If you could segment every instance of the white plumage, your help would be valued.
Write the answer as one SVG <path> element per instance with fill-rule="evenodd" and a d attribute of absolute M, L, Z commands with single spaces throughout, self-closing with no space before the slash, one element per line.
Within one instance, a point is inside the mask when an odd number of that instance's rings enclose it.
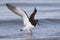
<path fill-rule="evenodd" d="M 22 17 L 23 21 L 23 22 L 25 26 L 26 27 L 22 28 L 22 30 L 26 30 L 31 32 L 34 27 L 30 22 L 28 17 L 25 12 L 21 9 L 13 6 L 12 5 L 7 3 L 6 6 L 13 12 L 18 15 Z"/>

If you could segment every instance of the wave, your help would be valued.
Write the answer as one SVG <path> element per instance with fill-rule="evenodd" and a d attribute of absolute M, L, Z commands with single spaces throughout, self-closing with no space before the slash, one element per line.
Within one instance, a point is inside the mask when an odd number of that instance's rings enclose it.
<path fill-rule="evenodd" d="M 8 36 L 0 36 L 0 39 L 4 39 L 9 38 L 9 39 L 13 38 L 16 39 L 14 38 L 20 39 L 18 38 L 22 39 L 26 40 L 24 39 L 29 40 L 60 40 L 60 36 L 46 36 L 41 38 L 41 37 L 36 38 L 36 37 L 31 36 L 30 38 L 28 34 L 28 38 L 26 35 L 25 37 L 19 36 L 10 36 L 6 35 Z M 32 39 L 32 37 L 33 37 L 33 38 Z"/>
<path fill-rule="evenodd" d="M 55 10 L 51 9 L 53 10 L 37 10 L 40 12 L 60 12 L 60 9 L 53 9 Z"/>
<path fill-rule="evenodd" d="M 0 39 L 5 38 L 19 38 L 23 36 L 24 35 L 16 34 L 14 35 L 10 35 L 0 36 Z"/>
<path fill-rule="evenodd" d="M 60 19 L 41 19 L 41 21 L 40 19 L 41 23 L 60 23 Z"/>
<path fill-rule="evenodd" d="M 11 23 L 16 24 L 14 23 L 19 24 L 24 22 L 20 19 L 14 19 L 12 20 L 0 20 L 0 24 L 7 23 Z M 42 23 L 50 23 L 48 22 L 53 23 L 60 23 L 60 19 L 39 19 L 39 22 Z"/>

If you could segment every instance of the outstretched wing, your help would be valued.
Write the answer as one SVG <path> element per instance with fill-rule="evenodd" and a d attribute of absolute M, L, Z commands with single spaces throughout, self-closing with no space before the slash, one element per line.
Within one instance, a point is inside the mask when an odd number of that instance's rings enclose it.
<path fill-rule="evenodd" d="M 29 19 L 34 19 L 35 15 L 37 11 L 37 9 L 35 8 Z"/>
<path fill-rule="evenodd" d="M 28 16 L 25 11 L 16 7 L 11 5 L 12 4 L 6 3 L 6 5 L 8 8 L 9 9 L 16 14 L 22 17 L 24 22 L 25 25 L 28 21 L 29 21 Z"/>

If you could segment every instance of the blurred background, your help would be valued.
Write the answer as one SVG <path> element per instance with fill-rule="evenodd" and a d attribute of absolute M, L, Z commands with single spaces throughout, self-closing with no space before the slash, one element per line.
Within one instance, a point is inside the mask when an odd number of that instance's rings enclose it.
<path fill-rule="evenodd" d="M 47 39 L 50 38 L 49 40 L 51 40 L 51 38 L 53 38 L 54 40 L 57 40 L 55 37 L 57 37 L 60 38 L 60 0 L 0 0 L 0 39 L 3 39 L 3 40 L 12 40 L 13 39 L 13 40 L 21 40 L 24 39 L 24 40 L 29 38 L 29 39 L 32 39 L 33 40 L 34 39 L 35 40 L 35 39 L 41 39 L 42 38 L 43 40 L 46 40 L 44 38 L 47 38 Z M 29 36 L 29 35 L 26 35 L 28 32 L 27 31 L 24 31 L 22 32 L 20 31 L 21 28 L 24 27 L 24 25 L 23 22 L 20 16 L 17 15 L 12 12 L 6 7 L 6 5 L 5 5 L 6 3 L 10 3 L 10 4 L 22 9 L 25 10 L 27 13 L 30 16 L 34 9 L 35 8 L 37 9 L 37 13 L 36 13 L 35 19 L 39 19 L 40 25 L 36 25 L 35 29 L 33 30 L 33 35 L 32 36 L 31 35 Z M 50 38 L 50 37 L 52 37 Z M 59 39 L 60 40 L 60 39 Z"/>

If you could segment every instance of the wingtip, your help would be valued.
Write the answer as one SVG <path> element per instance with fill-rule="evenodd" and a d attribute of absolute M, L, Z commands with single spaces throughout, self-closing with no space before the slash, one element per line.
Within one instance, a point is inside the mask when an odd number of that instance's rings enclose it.
<path fill-rule="evenodd" d="M 11 4 L 7 3 L 6 4 L 6 5 L 9 9 L 11 6 Z"/>
<path fill-rule="evenodd" d="M 8 4 L 10 3 L 6 3 L 6 6 L 10 5 Z"/>
<path fill-rule="evenodd" d="M 6 3 L 6 6 L 10 9 L 12 10 L 16 8 L 16 7 L 8 3 Z"/>
<path fill-rule="evenodd" d="M 37 11 L 36 7 L 35 9 L 34 9 L 36 13 Z"/>

